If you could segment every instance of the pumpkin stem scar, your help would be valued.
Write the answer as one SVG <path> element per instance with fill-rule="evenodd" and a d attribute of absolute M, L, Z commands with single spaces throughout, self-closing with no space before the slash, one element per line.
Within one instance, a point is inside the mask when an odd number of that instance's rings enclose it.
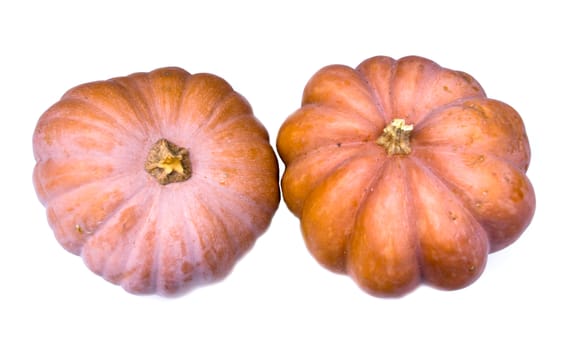
<path fill-rule="evenodd" d="M 188 150 L 184 148 L 180 147 L 165 139 L 160 139 L 150 149 L 144 166 L 146 171 L 158 181 L 162 185 L 166 185 L 170 183 L 186 181 L 191 177 L 191 167 Z"/>
<path fill-rule="evenodd" d="M 404 119 L 393 119 L 384 129 L 382 133 L 376 141 L 377 144 L 384 147 L 388 155 L 407 155 L 411 152 L 410 141 L 410 135 L 414 125 L 406 125 Z"/>

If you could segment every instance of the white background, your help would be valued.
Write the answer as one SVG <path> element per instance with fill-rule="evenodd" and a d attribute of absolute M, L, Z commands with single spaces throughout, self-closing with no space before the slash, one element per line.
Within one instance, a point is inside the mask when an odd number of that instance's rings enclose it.
<path fill-rule="evenodd" d="M 566 349 L 565 256 L 564 191 L 565 93 L 565 13 L 558 1 L 509 2 L 499 1 L 349 1 L 299 2 L 199 1 L 200 5 L 162 0 L 125 3 L 114 1 L 4 1 L 0 6 L 0 99 L 2 108 L 0 189 L 2 228 L 0 235 L 0 349 L 142 349 L 310 349 L 396 349 L 412 347 L 442 349 L 491 348 Z M 348 278 L 327 272 L 312 259 L 303 244 L 298 221 L 282 203 L 269 229 L 224 281 L 174 299 L 133 296 L 93 275 L 78 258 L 64 251 L 55 240 L 30 180 L 34 163 L 31 139 L 37 118 L 68 89 L 80 83 L 175 65 L 194 73 L 209 72 L 222 76 L 250 101 L 256 114 L 268 128 L 273 142 L 283 120 L 299 106 L 304 84 L 317 69 L 334 62 L 354 66 L 372 55 L 387 55 L 396 58 L 412 54 L 425 56 L 446 67 L 466 71 L 479 80 L 489 96 L 507 102 L 522 114 L 531 143 L 532 161 L 528 174 L 537 193 L 537 210 L 533 222 L 517 243 L 491 256 L 483 276 L 469 288 L 449 293 L 423 287 L 401 299 L 378 299 L 365 294 Z"/>

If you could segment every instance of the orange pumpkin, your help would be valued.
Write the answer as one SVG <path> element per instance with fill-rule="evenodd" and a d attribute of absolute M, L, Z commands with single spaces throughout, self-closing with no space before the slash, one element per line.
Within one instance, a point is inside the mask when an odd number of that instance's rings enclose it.
<path fill-rule="evenodd" d="M 407 57 L 397 60 L 387 57 L 374 57 L 363 62 L 355 69 L 340 65 L 324 67 L 311 78 L 304 91 L 302 106 L 284 122 L 278 134 L 277 149 L 286 167 L 282 180 L 282 193 L 289 208 L 299 219 L 307 247 L 320 264 L 335 272 L 348 274 L 367 292 L 380 296 L 400 296 L 410 291 L 423 282 L 442 289 L 457 289 L 469 285 L 482 273 L 489 253 L 504 248 L 517 239 L 531 221 L 535 207 L 535 195 L 526 174 L 530 159 L 530 149 L 523 122 L 515 110 L 502 102 L 487 98 L 481 85 L 468 74 L 444 68 L 422 57 Z"/>
<path fill-rule="evenodd" d="M 48 220 L 60 244 L 69 251 L 80 256 L 91 270 L 132 293 L 155 293 L 166 295 L 185 291 L 195 286 L 223 278 L 268 226 L 279 202 L 278 165 L 265 128 L 253 115 L 250 105 L 222 79 L 210 74 L 190 74 L 180 68 L 164 68 L 149 72 L 81 85 L 70 90 L 41 116 L 33 136 L 33 145 L 36 162 L 33 180 L 39 199 L 47 208 Z"/>

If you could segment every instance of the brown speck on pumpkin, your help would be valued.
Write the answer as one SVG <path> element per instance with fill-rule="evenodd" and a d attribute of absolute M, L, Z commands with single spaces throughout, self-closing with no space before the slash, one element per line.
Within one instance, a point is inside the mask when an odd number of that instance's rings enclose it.
<path fill-rule="evenodd" d="M 181 265 L 181 270 L 184 274 L 188 274 L 191 270 L 192 268 L 190 264 L 186 261 Z"/>
<path fill-rule="evenodd" d="M 520 185 L 515 187 L 514 187 L 511 194 L 511 200 L 514 202 L 518 202 L 522 201 L 525 195 L 524 194 Z"/>
<path fill-rule="evenodd" d="M 456 221 L 457 217 L 454 213 L 455 212 L 449 211 L 449 216 L 452 221 Z"/>

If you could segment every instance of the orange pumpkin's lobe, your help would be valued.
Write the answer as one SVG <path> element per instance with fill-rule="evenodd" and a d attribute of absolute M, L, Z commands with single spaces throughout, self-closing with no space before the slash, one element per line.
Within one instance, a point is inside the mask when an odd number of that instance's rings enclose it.
<path fill-rule="evenodd" d="M 191 177 L 191 167 L 188 150 L 178 146 L 165 139 L 159 139 L 151 148 L 145 163 L 145 170 L 152 176 L 162 185 L 166 185 L 170 183 L 186 181 Z"/>
<path fill-rule="evenodd" d="M 410 141 L 410 135 L 414 125 L 406 125 L 404 119 L 393 119 L 391 123 L 385 127 L 381 135 L 377 140 L 377 144 L 384 147 L 388 155 L 407 155 L 411 152 Z"/>

